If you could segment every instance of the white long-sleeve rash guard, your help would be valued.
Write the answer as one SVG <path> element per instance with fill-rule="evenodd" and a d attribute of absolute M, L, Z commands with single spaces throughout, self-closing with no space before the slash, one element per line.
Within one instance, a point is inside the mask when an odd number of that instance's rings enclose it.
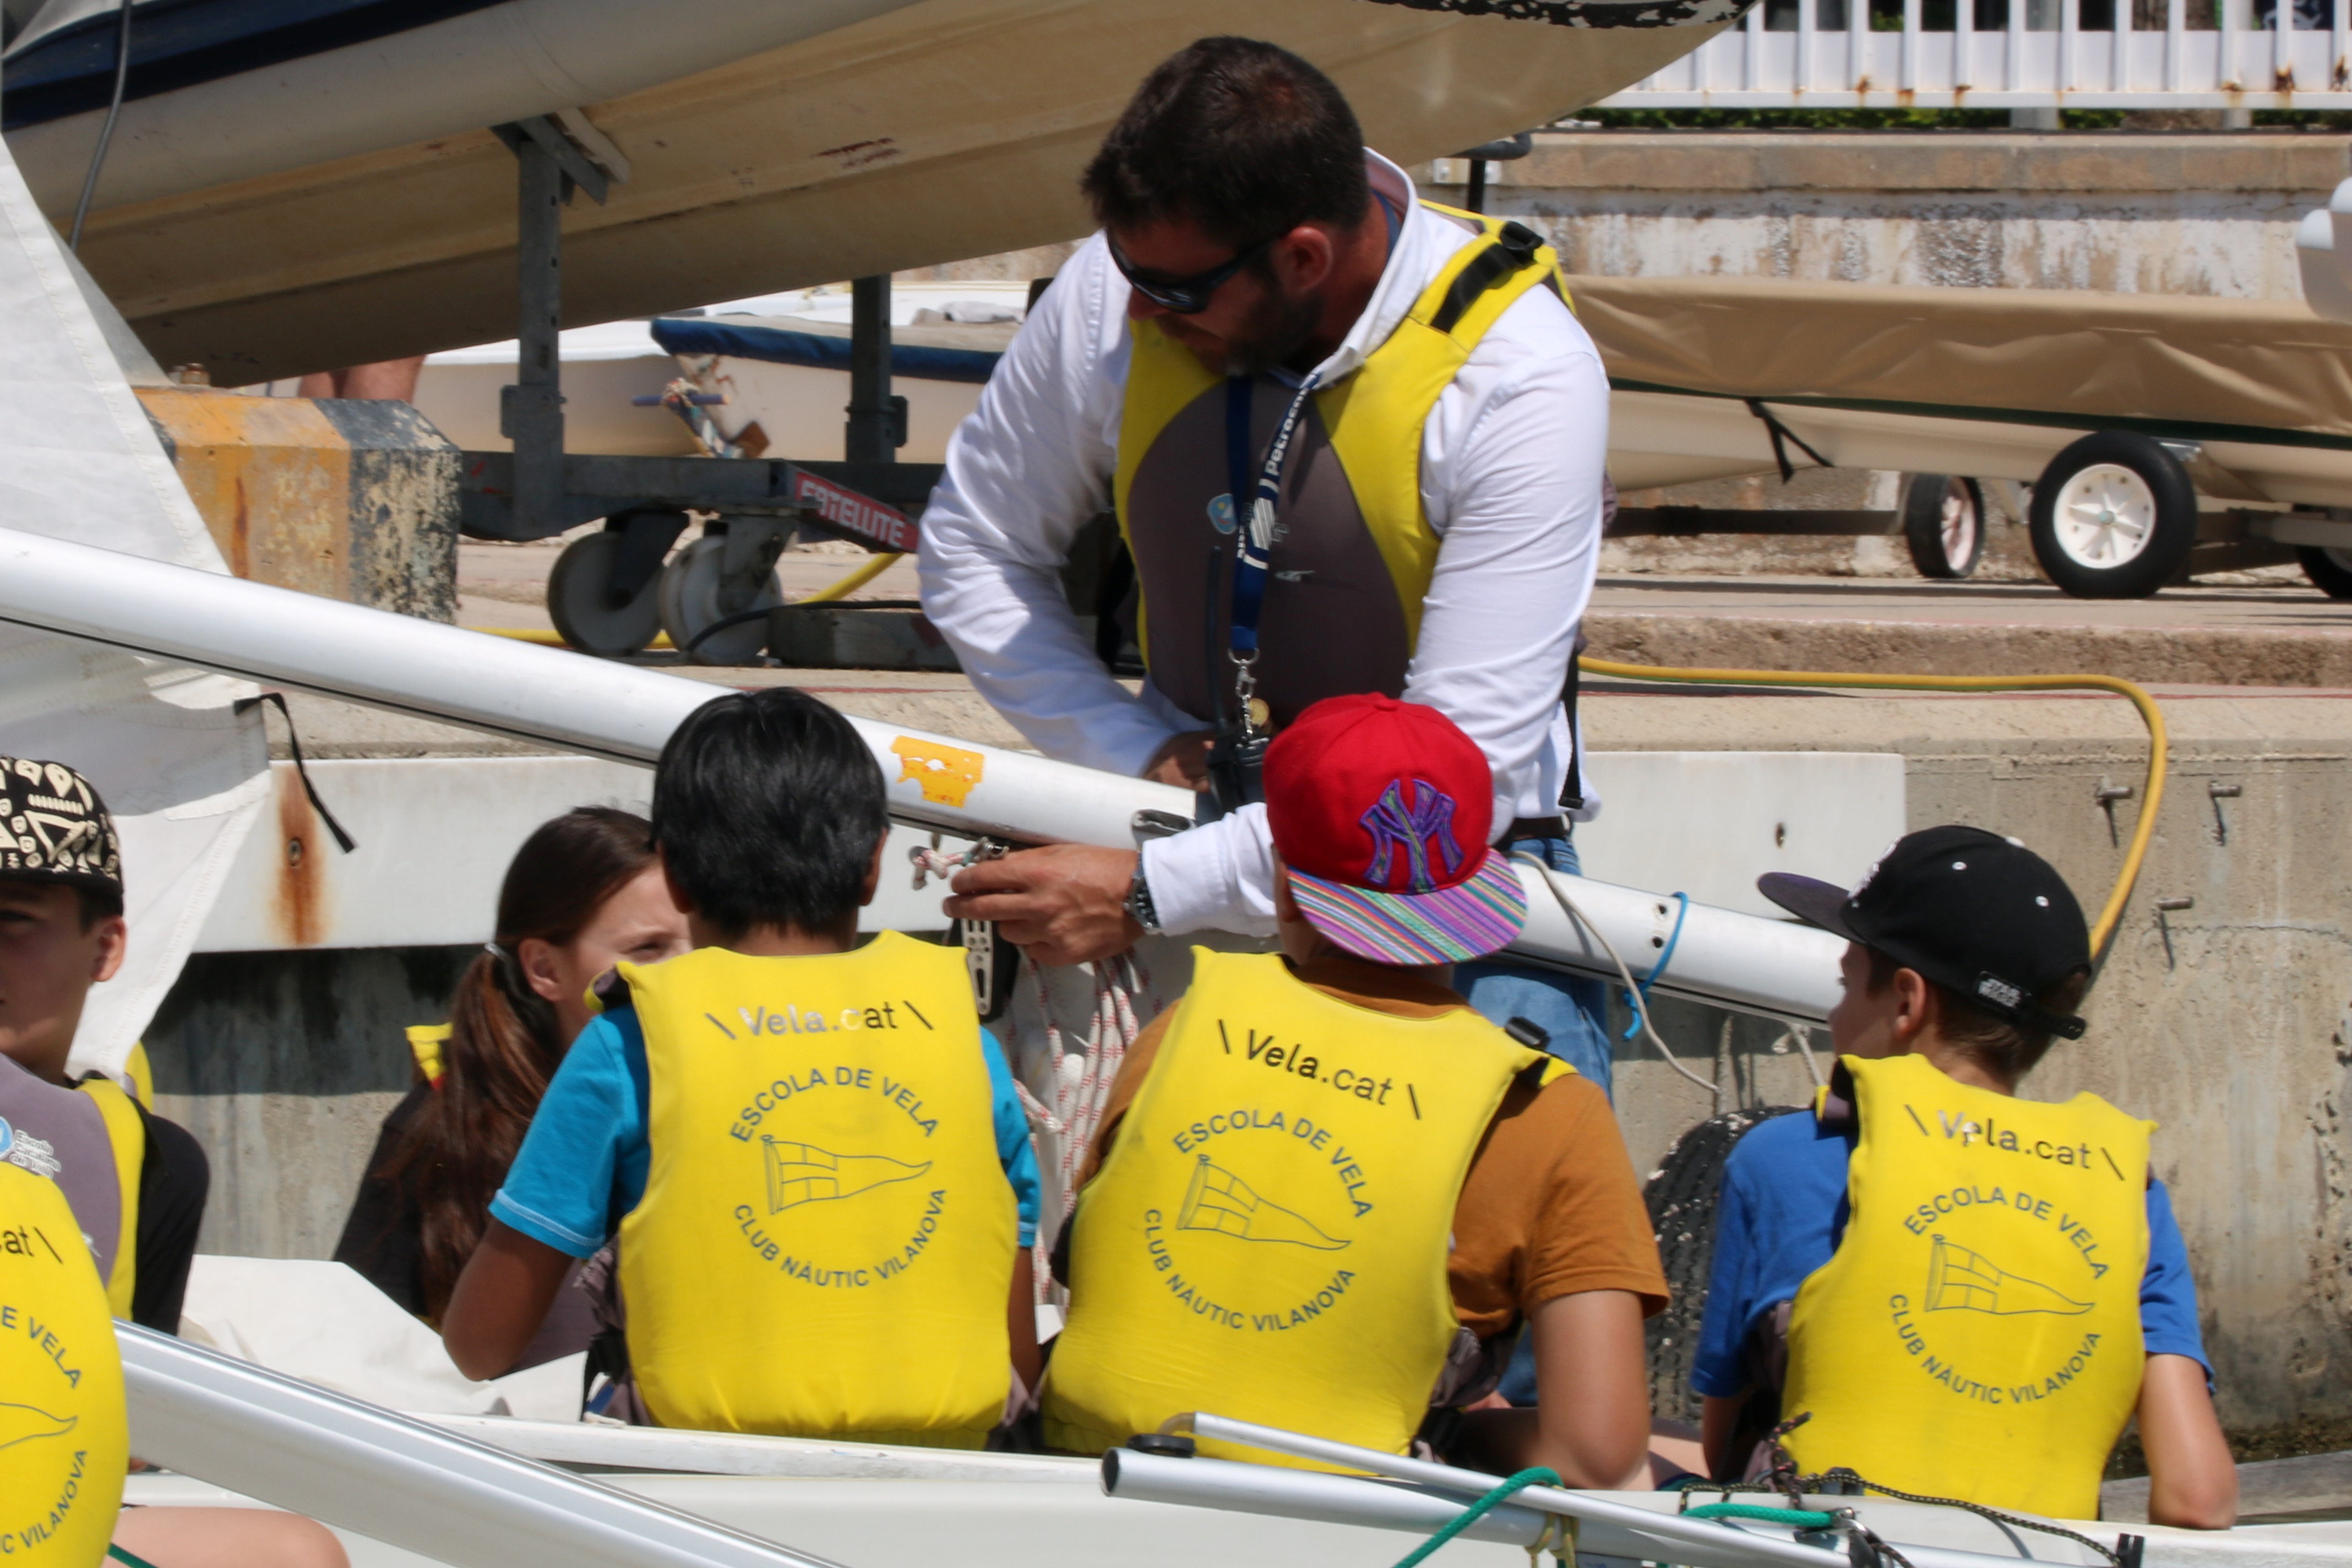
<path fill-rule="evenodd" d="M 1494 823 L 1556 815 L 1573 743 L 1559 706 L 1567 662 L 1594 580 L 1600 546 L 1608 408 L 1607 378 L 1589 336 L 1549 289 L 1532 289 L 1504 311 L 1436 402 L 1424 426 L 1420 466 L 1423 505 L 1441 544 L 1402 696 L 1444 710 L 1482 747 L 1495 773 Z M 1146 683 L 1132 693 L 1102 667 L 1067 604 L 1058 574 L 1077 531 L 1109 504 L 1129 346 L 1126 286 L 1098 235 L 1079 248 L 1042 297 L 948 448 L 946 471 L 923 516 L 919 562 L 922 604 L 982 696 L 1047 756 L 1135 775 L 1171 737 L 1204 727 Z M 1163 931 L 1212 929 L 1264 936 L 1273 930 L 1273 861 L 1263 806 L 1147 845 L 1144 868 Z M 1320 372 L 1326 384 L 1353 372 L 1398 324 L 1450 257 L 1475 237 L 1418 206 L 1402 171 L 1368 153 L 1375 189 L 1405 215 L 1371 302 Z"/>

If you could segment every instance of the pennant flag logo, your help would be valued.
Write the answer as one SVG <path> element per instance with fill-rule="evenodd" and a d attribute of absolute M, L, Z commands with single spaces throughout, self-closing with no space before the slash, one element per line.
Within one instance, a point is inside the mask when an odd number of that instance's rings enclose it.
<path fill-rule="evenodd" d="M 1939 1235 L 1934 1237 L 1926 1298 L 1927 1310 L 1961 1310 L 2000 1315 L 2039 1312 L 2070 1316 L 2089 1311 L 2092 1304 L 2074 1300 L 2048 1286 L 2002 1269 L 1975 1251 L 1949 1244 Z"/>
<path fill-rule="evenodd" d="M 58 1416 L 26 1405 L 0 1403 L 0 1450 L 26 1441 L 59 1436 L 70 1432 L 78 1424 L 78 1416 Z"/>
<path fill-rule="evenodd" d="M 770 1214 L 803 1204 L 849 1198 L 880 1186 L 919 1177 L 931 1168 L 930 1163 L 911 1164 L 881 1155 L 838 1154 L 808 1143 L 782 1142 L 763 1134 Z"/>
<path fill-rule="evenodd" d="M 1202 1154 L 1195 1169 L 1177 1222 L 1180 1229 L 1212 1231 L 1253 1242 L 1286 1242 L 1321 1250 L 1343 1249 L 1350 1242 L 1330 1237 L 1304 1216 L 1262 1197 L 1237 1175 L 1213 1164 Z"/>

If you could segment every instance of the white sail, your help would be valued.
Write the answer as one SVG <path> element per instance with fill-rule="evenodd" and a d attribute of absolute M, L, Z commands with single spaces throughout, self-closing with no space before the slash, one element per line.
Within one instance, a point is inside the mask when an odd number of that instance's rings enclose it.
<path fill-rule="evenodd" d="M 267 745 L 257 712 L 237 716 L 232 704 L 255 690 L 249 684 L 19 627 L 0 627 L 0 753 L 66 762 L 89 776 L 110 806 L 122 836 L 130 945 L 122 972 L 93 993 L 74 1048 L 73 1068 L 118 1072 L 184 962 L 236 850 L 257 816 L 268 788 Z M 226 568 L 131 390 L 51 225 L 37 210 L 12 159 L 0 148 L 0 526 L 220 573 Z"/>

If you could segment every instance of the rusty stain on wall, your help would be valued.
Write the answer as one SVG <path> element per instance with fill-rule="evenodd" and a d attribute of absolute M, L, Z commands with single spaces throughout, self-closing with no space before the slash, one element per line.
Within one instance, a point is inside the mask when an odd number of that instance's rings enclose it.
<path fill-rule="evenodd" d="M 271 768 L 277 807 L 275 821 L 278 844 L 278 872 L 272 900 L 273 923 L 289 946 L 314 946 L 323 940 L 327 929 L 325 851 L 328 841 L 298 772 L 290 763 L 275 763 Z"/>

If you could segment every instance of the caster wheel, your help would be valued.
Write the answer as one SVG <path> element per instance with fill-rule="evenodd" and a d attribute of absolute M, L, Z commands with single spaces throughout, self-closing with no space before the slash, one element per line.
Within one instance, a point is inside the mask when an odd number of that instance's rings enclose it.
<path fill-rule="evenodd" d="M 1974 479 L 1957 476 L 1915 474 L 1906 477 L 1898 512 L 1911 560 L 1922 576 L 1941 581 L 1969 578 L 1980 561 L 1984 542 L 1984 508 L 1981 491 Z"/>
<path fill-rule="evenodd" d="M 2330 598 L 2340 600 L 2352 599 L 2352 550 L 2306 546 L 2297 548 L 2298 561 L 2306 577 Z"/>
<path fill-rule="evenodd" d="M 559 633 L 573 649 L 603 657 L 621 657 L 644 650 L 662 630 L 656 578 L 648 581 L 633 595 L 616 599 L 610 583 L 624 535 L 618 531 L 606 531 L 583 536 L 564 548 L 551 571 L 547 589 L 547 607 Z"/>
<path fill-rule="evenodd" d="M 2198 522 L 2194 488 L 2179 460 L 2156 441 L 2131 432 L 2105 431 L 2084 437 L 2058 453 L 2033 486 L 2030 534 L 2037 560 L 2051 582 L 2071 595 L 2095 598 L 2149 597 L 2179 574 L 2195 544 Z"/>
<path fill-rule="evenodd" d="M 721 630 L 710 630 L 734 615 L 771 608 L 782 601 L 772 569 L 729 577 L 724 569 L 725 537 L 708 534 L 679 552 L 658 578 L 659 620 L 678 649 L 689 661 L 716 666 L 743 665 L 759 657 L 767 639 L 767 620 L 762 614 Z"/>

